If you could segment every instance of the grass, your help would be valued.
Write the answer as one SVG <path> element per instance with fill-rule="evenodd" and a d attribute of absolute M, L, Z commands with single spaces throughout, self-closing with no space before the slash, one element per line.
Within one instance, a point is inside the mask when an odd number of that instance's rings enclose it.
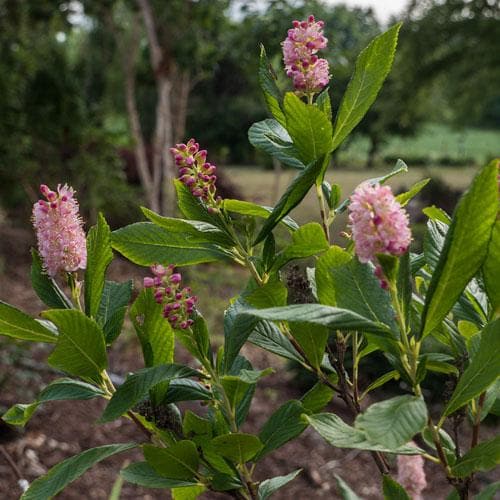
<path fill-rule="evenodd" d="M 476 164 L 484 164 L 492 158 L 499 155 L 500 130 L 487 130 L 471 128 L 456 129 L 443 124 L 425 124 L 416 136 L 404 138 L 393 136 L 381 147 L 379 158 L 396 157 L 407 158 L 407 163 L 411 165 L 411 159 L 419 160 L 424 164 L 436 164 L 442 161 L 462 163 L 466 161 Z M 344 148 L 340 151 L 338 159 L 340 164 L 353 165 L 365 165 L 369 144 L 368 138 L 362 137 L 356 137 Z"/>

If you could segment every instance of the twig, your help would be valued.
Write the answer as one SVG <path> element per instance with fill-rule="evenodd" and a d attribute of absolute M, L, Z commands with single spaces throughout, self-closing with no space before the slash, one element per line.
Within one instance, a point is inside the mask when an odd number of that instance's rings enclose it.
<path fill-rule="evenodd" d="M 480 395 L 476 411 L 475 419 L 473 428 L 473 432 L 471 442 L 471 449 L 475 447 L 478 443 L 479 437 L 479 432 L 481 420 L 481 415 L 486 395 L 486 392 L 484 392 Z"/>
<path fill-rule="evenodd" d="M 19 481 L 24 480 L 24 478 L 21 472 L 3 445 L 0 445 L 0 451 L 3 455 L 7 462 L 14 472 L 15 474 L 18 478 Z"/>

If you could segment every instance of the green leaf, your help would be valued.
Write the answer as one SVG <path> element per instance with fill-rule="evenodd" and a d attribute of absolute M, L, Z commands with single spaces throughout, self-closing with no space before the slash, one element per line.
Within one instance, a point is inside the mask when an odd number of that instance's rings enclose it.
<path fill-rule="evenodd" d="M 173 379 L 193 377 L 191 376 L 204 377 L 201 373 L 184 365 L 174 364 L 166 364 L 148 368 L 142 369 L 128 376 L 125 382 L 116 390 L 101 416 L 100 423 L 109 422 L 119 417 L 147 396 L 150 389 L 161 382 L 169 381 Z"/>
<path fill-rule="evenodd" d="M 148 464 L 160 475 L 171 479 L 186 480 L 191 480 L 196 476 L 199 465 L 199 455 L 195 443 L 188 440 L 182 440 L 167 448 L 160 448 L 147 444 L 143 446 L 143 450 L 145 458 Z"/>
<path fill-rule="evenodd" d="M 250 386 L 256 384 L 259 379 L 270 374 L 274 371 L 271 367 L 264 370 L 251 370 L 243 369 L 236 375 L 226 375 L 221 378 L 221 382 L 225 392 L 233 410 L 234 411 L 242 400 Z"/>
<path fill-rule="evenodd" d="M 268 109 L 271 113 L 281 125 L 285 125 L 286 121 L 280 103 L 281 99 L 281 95 L 276 83 L 276 76 L 270 63 L 267 57 L 264 45 L 260 44 L 259 70 L 258 74 L 259 78 L 259 83 L 264 95 L 265 101 Z"/>
<path fill-rule="evenodd" d="M 85 274 L 85 311 L 87 315 L 95 319 L 97 316 L 104 287 L 105 277 L 106 270 L 113 258 L 113 254 L 111 248 L 111 231 L 103 215 L 99 213 L 96 225 L 91 228 L 87 237 L 87 264 Z"/>
<path fill-rule="evenodd" d="M 167 489 L 176 487 L 189 486 L 196 484 L 190 481 L 186 481 L 168 478 L 166 478 L 160 475 L 146 462 L 138 462 L 131 464 L 120 472 L 123 478 L 130 483 L 149 488 Z"/>
<path fill-rule="evenodd" d="M 232 199 L 223 199 L 223 206 L 224 210 L 235 213 L 267 219 L 273 211 L 272 207 L 261 206 L 251 202 Z M 285 226 L 292 231 L 298 230 L 299 226 L 291 217 L 286 216 L 282 218 L 280 222 Z"/>
<path fill-rule="evenodd" d="M 212 394 L 203 384 L 189 379 L 177 379 L 169 382 L 167 392 L 163 401 L 165 404 L 178 402 L 181 401 L 196 401 L 194 400 L 207 401 L 212 399 Z"/>
<path fill-rule="evenodd" d="M 260 321 L 257 325 L 248 338 L 249 342 L 286 359 L 288 359 L 299 362 L 299 363 L 304 361 L 301 355 L 297 351 L 288 338 L 284 336 L 278 328 L 274 324 L 267 321 Z"/>
<path fill-rule="evenodd" d="M 277 257 L 271 270 L 271 272 L 280 270 L 284 265 L 292 260 L 309 257 L 325 251 L 329 249 L 329 244 L 326 238 L 323 230 L 320 224 L 312 222 L 302 226 L 292 234 L 292 243 L 283 250 Z"/>
<path fill-rule="evenodd" d="M 317 106 L 305 104 L 295 93 L 289 92 L 285 94 L 283 106 L 287 124 L 286 128 L 292 139 L 304 164 L 308 164 L 324 156 L 331 149 L 332 139 L 332 125 L 326 114 Z"/>
<path fill-rule="evenodd" d="M 162 307 L 154 299 L 153 291 L 150 287 L 142 290 L 130 309 L 129 315 L 140 341 L 146 367 L 150 367 L 173 362 L 174 346 L 174 333 L 168 322 L 163 316 Z"/>
<path fill-rule="evenodd" d="M 258 437 L 250 434 L 238 433 L 232 433 L 216 437 L 212 440 L 212 444 L 216 452 L 235 463 L 243 464 L 253 459 L 258 452 L 263 448 L 263 444 Z"/>
<path fill-rule="evenodd" d="M 110 281 L 105 281 L 100 304 L 96 319 L 97 323 L 102 327 L 106 339 L 106 343 L 111 344 L 117 338 L 121 331 L 128 304 L 130 300 L 133 288 L 133 281 L 131 280 L 121 283 Z"/>
<path fill-rule="evenodd" d="M 227 258 L 222 248 L 212 244 L 193 241 L 181 233 L 170 232 L 150 222 L 138 222 L 112 232 L 112 247 L 135 264 L 149 266 L 156 263 L 171 264 L 182 266 L 215 261 Z"/>
<path fill-rule="evenodd" d="M 311 163 L 295 178 L 277 203 L 271 214 L 267 219 L 256 239 L 254 245 L 264 240 L 267 236 L 282 219 L 294 208 L 301 202 L 315 182 L 317 177 L 321 173 L 326 157 L 321 157 Z"/>
<path fill-rule="evenodd" d="M 342 496 L 343 500 L 361 500 L 361 499 L 349 486 L 341 477 L 335 474 L 336 479 L 340 492 Z"/>
<path fill-rule="evenodd" d="M 371 442 L 380 444 L 388 449 L 396 449 L 409 441 L 426 426 L 427 418 L 427 408 L 422 398 L 408 395 L 403 395 L 373 404 L 356 418 L 355 427 L 362 430 Z"/>
<path fill-rule="evenodd" d="M 377 388 L 382 386 L 391 380 L 398 380 L 400 376 L 398 370 L 392 370 L 384 374 L 379 377 L 366 388 L 363 392 L 361 399 L 367 394 L 371 391 Z"/>
<path fill-rule="evenodd" d="M 38 407 L 42 404 L 50 401 L 67 400 L 86 400 L 105 395 L 104 392 L 99 388 L 84 382 L 67 378 L 61 378 L 52 382 L 43 389 L 33 403 L 29 404 L 17 404 L 11 407 L 7 412 L 2 415 L 2 419 L 9 424 L 23 426 L 27 423 Z"/>
<path fill-rule="evenodd" d="M 284 164 L 291 167 L 302 171 L 305 167 L 304 163 L 299 158 L 299 153 L 293 143 L 291 138 L 286 129 L 275 120 L 271 119 L 267 119 L 253 124 L 248 131 L 248 138 L 250 143 L 257 149 L 263 151 Z"/>
<path fill-rule="evenodd" d="M 474 180 L 470 188 L 457 205 L 451 226 L 446 235 L 444 246 L 433 274 L 426 296 L 425 306 L 422 317 L 422 335 L 425 336 L 438 326 L 454 304 L 466 286 L 481 266 L 486 256 L 493 226 L 498 212 L 498 198 L 497 169 L 496 164 L 492 162 L 481 170 Z"/>
<path fill-rule="evenodd" d="M 274 412 L 259 433 L 260 440 L 264 446 L 254 460 L 259 460 L 268 454 L 301 434 L 307 426 L 301 419 L 304 409 L 300 401 L 292 400 L 284 404 Z"/>
<path fill-rule="evenodd" d="M 302 406 L 305 412 L 310 413 L 316 413 L 322 411 L 325 407 L 332 399 L 334 394 L 333 390 L 322 382 L 317 382 L 301 399 Z M 336 373 L 334 373 L 329 376 L 330 381 L 335 384 L 338 380 L 338 377 Z"/>
<path fill-rule="evenodd" d="M 49 320 L 57 326 L 59 333 L 57 345 L 48 359 L 49 364 L 70 374 L 93 381 L 100 385 L 102 371 L 107 368 L 107 360 L 105 340 L 103 333 L 95 321 L 87 317 L 79 310 L 68 310 L 56 309 L 43 312 L 43 317 Z"/>
<path fill-rule="evenodd" d="M 383 486 L 384 500 L 411 500 L 410 496 L 406 492 L 404 488 L 387 474 L 383 474 Z"/>
<path fill-rule="evenodd" d="M 258 500 L 265 500 L 271 497 L 276 491 L 284 486 L 290 482 L 298 476 L 303 469 L 299 469 L 284 476 L 278 476 L 264 481 L 259 485 L 258 494 Z"/>
<path fill-rule="evenodd" d="M 500 351 L 500 318 L 485 327 L 481 334 L 481 338 L 478 352 L 476 353 L 471 362 L 460 378 L 454 391 L 443 413 L 443 418 L 452 413 L 483 392 L 496 380 L 500 372 L 500 358 L 498 354 Z"/>
<path fill-rule="evenodd" d="M 431 179 L 430 178 L 426 178 L 419 181 L 412 186 L 409 191 L 404 192 L 396 196 L 396 201 L 403 207 L 407 205 L 411 200 L 414 197 L 428 184 Z"/>
<path fill-rule="evenodd" d="M 21 497 L 22 500 L 43 500 L 52 498 L 60 492 L 70 483 L 79 477 L 95 464 L 111 456 L 128 450 L 137 446 L 133 443 L 106 445 L 90 449 L 59 463 L 50 469 L 47 474 L 33 481 L 28 489 Z"/>
<path fill-rule="evenodd" d="M 332 120 L 332 113 L 331 102 L 329 92 L 329 87 L 325 87 L 317 97 L 315 104 L 320 108 L 330 121 Z"/>
<path fill-rule="evenodd" d="M 334 329 L 357 330 L 381 335 L 385 337 L 391 337 L 392 333 L 388 326 L 381 323 L 374 322 L 355 313 L 350 310 L 316 304 L 297 304 L 284 307 L 279 307 L 263 309 L 244 309 L 240 314 L 242 318 L 251 317 L 274 321 L 285 321 L 325 326 Z"/>
<path fill-rule="evenodd" d="M 178 179 L 174 179 L 174 184 L 177 196 L 178 206 L 184 218 L 190 220 L 207 222 L 222 228 L 219 218 L 215 215 L 209 213 L 205 204 L 198 198 L 192 195 L 188 186 L 187 186 Z"/>
<path fill-rule="evenodd" d="M 334 246 L 318 259 L 316 270 L 316 282 L 318 294 L 321 303 L 350 310 L 372 321 L 385 324 L 397 332 L 397 327 L 394 320 L 394 314 L 389 293 L 381 288 L 377 278 L 375 277 L 372 265 L 360 263 L 357 258 L 352 256 L 338 247 Z"/>
<path fill-rule="evenodd" d="M 438 207 L 431 205 L 433 206 L 423 208 L 422 211 L 430 220 L 441 222 L 447 225 L 451 224 L 451 219 L 445 211 Z"/>
<path fill-rule="evenodd" d="M 3 335 L 21 340 L 52 343 L 56 342 L 58 337 L 54 332 L 45 327 L 38 321 L 32 318 L 28 315 L 14 307 L 4 302 L 0 301 L 0 335 Z"/>
<path fill-rule="evenodd" d="M 451 470 L 453 475 L 457 477 L 466 477 L 476 471 L 485 471 L 491 469 L 500 463 L 500 436 L 499 436 L 477 445 L 457 461 Z"/>
<path fill-rule="evenodd" d="M 198 484 L 193 486 L 183 487 L 179 487 L 172 489 L 172 500 L 196 500 L 200 494 L 201 494 L 206 490 L 206 486 L 202 484 Z"/>
<path fill-rule="evenodd" d="M 495 495 L 499 490 L 500 492 L 500 481 L 498 481 L 487 486 L 477 495 L 474 498 L 474 500 L 494 500 L 495 496 Z"/>
<path fill-rule="evenodd" d="M 500 317 L 500 281 L 499 277 L 500 257 L 500 219 L 497 219 L 493 227 L 491 238 L 488 247 L 488 252 L 483 265 L 483 274 L 485 287 L 493 310 L 496 317 Z"/>
<path fill-rule="evenodd" d="M 144 207 L 141 207 L 143 214 L 153 223 L 169 232 L 177 235 L 195 243 L 211 243 L 225 247 L 235 246 L 233 240 L 223 231 L 211 223 L 193 220 L 187 220 L 176 218 L 164 217 Z"/>
<path fill-rule="evenodd" d="M 355 69 L 342 100 L 335 122 L 332 150 L 336 149 L 344 140 L 362 119 L 371 106 L 392 66 L 397 43 L 398 33 L 402 23 L 398 23 L 382 34 L 373 39 L 370 43 L 359 55 L 357 59 Z"/>
<path fill-rule="evenodd" d="M 274 280 L 266 283 L 262 286 L 256 288 L 249 293 L 245 295 L 245 301 L 254 307 L 259 308 L 264 308 L 268 306 L 281 306 L 286 304 L 288 290 L 282 282 L 278 280 Z"/>
<path fill-rule="evenodd" d="M 326 345 L 328 339 L 329 333 L 328 329 L 324 326 L 315 325 L 313 329 L 310 324 L 305 322 L 293 322 L 290 326 L 291 333 L 304 352 L 308 361 L 314 368 L 319 369 L 322 363 Z"/>
<path fill-rule="evenodd" d="M 413 455 L 422 453 L 424 451 L 412 446 L 406 445 L 393 448 L 389 448 L 379 443 L 375 443 L 369 440 L 363 430 L 356 427 L 351 427 L 341 420 L 337 415 L 330 413 L 321 413 L 314 415 L 303 415 L 303 419 L 309 423 L 323 438 L 333 446 L 341 448 L 349 448 L 384 452 L 398 454 L 404 454 Z"/>
<path fill-rule="evenodd" d="M 31 271 L 31 280 L 33 289 L 41 300 L 50 308 L 73 308 L 71 302 L 53 279 L 49 277 L 47 273 L 43 269 L 41 259 L 38 253 L 35 249 L 31 249 L 32 260 Z"/>
<path fill-rule="evenodd" d="M 212 425 L 210 421 L 197 415 L 190 410 L 186 410 L 183 421 L 182 428 L 183 434 L 187 437 L 192 437 L 198 435 L 207 435 L 211 437 L 212 433 Z"/>
<path fill-rule="evenodd" d="M 109 496 L 107 500 L 120 500 L 124 480 L 122 476 L 117 476 L 116 478 Z"/>

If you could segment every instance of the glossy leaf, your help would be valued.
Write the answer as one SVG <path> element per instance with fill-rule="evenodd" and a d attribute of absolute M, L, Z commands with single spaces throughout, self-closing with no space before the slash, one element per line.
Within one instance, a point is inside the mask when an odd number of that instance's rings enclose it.
<path fill-rule="evenodd" d="M 263 151 L 271 156 L 285 165 L 301 170 L 305 168 L 304 163 L 299 158 L 299 153 L 293 143 L 291 138 L 286 129 L 275 120 L 271 119 L 267 119 L 253 124 L 248 131 L 248 138 L 250 143 L 257 149 Z"/>
<path fill-rule="evenodd" d="M 32 260 L 31 271 L 31 281 L 33 289 L 41 300 L 50 308 L 73 308 L 71 302 L 53 279 L 49 277 L 43 268 L 41 259 L 38 253 L 35 249 L 31 249 Z"/>
<path fill-rule="evenodd" d="M 28 315 L 16 308 L 4 302 L 0 301 L 0 334 L 17 339 L 38 342 L 55 343 L 58 338 L 57 334 L 43 326 L 41 322 L 37 321 Z"/>
<path fill-rule="evenodd" d="M 474 356 L 470 364 L 461 376 L 453 393 L 444 411 L 443 416 L 449 415 L 486 390 L 497 378 L 500 372 L 500 358 L 498 354 L 500 351 L 500 319 L 491 323 L 482 331 L 480 343 L 478 352 Z"/>
<path fill-rule="evenodd" d="M 332 125 L 327 115 L 317 106 L 305 104 L 295 93 L 287 92 L 284 98 L 283 106 L 287 124 L 286 128 L 292 139 L 294 145 L 297 149 L 300 157 L 305 165 L 318 159 L 325 155 L 331 149 L 332 133 Z"/>
<path fill-rule="evenodd" d="M 239 464 L 243 464 L 253 459 L 258 452 L 262 449 L 263 445 L 257 436 L 241 433 L 232 433 L 216 437 L 212 440 L 212 444 L 216 452 L 235 463 Z"/>
<path fill-rule="evenodd" d="M 258 494 L 258 500 L 266 500 L 272 496 L 276 491 L 284 486 L 290 482 L 298 476 L 303 469 L 299 469 L 284 476 L 278 476 L 264 481 L 259 485 Z"/>
<path fill-rule="evenodd" d="M 466 477 L 477 471 L 485 471 L 491 469 L 500 464 L 500 435 L 494 438 L 479 444 L 473 448 L 455 463 L 451 470 L 453 475 L 459 477 Z"/>
<path fill-rule="evenodd" d="M 167 478 L 160 475 L 146 462 L 136 462 L 138 463 L 133 463 L 121 470 L 120 473 L 125 480 L 133 484 L 149 488 L 153 488 L 164 489 L 171 488 L 194 485 L 194 482 Z"/>
<path fill-rule="evenodd" d="M 159 448 L 148 444 L 143 446 L 143 450 L 146 461 L 156 472 L 162 476 L 174 479 L 187 481 L 191 480 L 196 476 L 200 461 L 198 452 L 194 441 L 183 440 L 178 442 L 167 448 Z"/>
<path fill-rule="evenodd" d="M 370 43 L 360 54 L 357 59 L 355 69 L 342 100 L 335 122 L 333 137 L 332 150 L 335 150 L 358 124 L 374 102 L 383 83 L 391 68 L 393 62 L 399 31 L 401 24 L 393 25 L 389 30 L 373 39 Z"/>
<path fill-rule="evenodd" d="M 410 496 L 406 492 L 404 488 L 397 482 L 388 475 L 384 473 L 383 478 L 383 486 L 384 500 L 411 500 Z"/>
<path fill-rule="evenodd" d="M 396 201 L 403 207 L 407 205 L 411 200 L 413 198 L 428 184 L 431 179 L 430 178 L 426 178 L 421 180 L 416 183 L 407 191 L 400 194 L 396 196 Z"/>
<path fill-rule="evenodd" d="M 111 421 L 119 417 L 147 396 L 150 389 L 161 382 L 169 381 L 174 379 L 192 377 L 202 377 L 201 373 L 186 366 L 177 364 L 165 364 L 139 370 L 128 376 L 125 382 L 116 390 L 104 411 L 100 420 L 102 423 Z"/>
<path fill-rule="evenodd" d="M 88 316 L 96 319 L 99 309 L 105 281 L 105 274 L 108 267 L 113 258 L 113 254 L 111 248 L 111 231 L 103 215 L 99 213 L 96 225 L 89 230 L 87 238 L 87 263 L 85 273 L 85 284 L 84 288 L 85 296 L 85 311 Z"/>
<path fill-rule="evenodd" d="M 102 371 L 107 368 L 107 358 L 104 334 L 95 321 L 84 315 L 81 311 L 56 309 L 43 312 L 43 316 L 57 326 L 59 333 L 57 345 L 48 359 L 49 364 L 72 375 L 91 380 L 100 384 Z"/>
<path fill-rule="evenodd" d="M 422 335 L 425 336 L 438 326 L 454 304 L 468 283 L 480 268 L 486 256 L 493 226 L 497 215 L 498 207 L 498 192 L 496 163 L 492 162 L 481 170 L 474 180 L 470 188 L 460 201 L 455 211 L 452 223 L 446 235 L 444 246 L 433 274 L 427 293 L 422 319 Z"/>
<path fill-rule="evenodd" d="M 281 95 L 276 83 L 276 76 L 268 59 L 266 53 L 264 46 L 261 43 L 260 47 L 259 70 L 258 74 L 259 78 L 259 83 L 264 95 L 265 101 L 268 109 L 271 113 L 281 125 L 285 125 L 285 117 L 281 108 Z"/>
<path fill-rule="evenodd" d="M 21 497 L 22 500 L 48 500 L 53 497 L 61 491 L 70 483 L 79 477 L 95 464 L 111 456 L 128 450 L 137 446 L 133 443 L 128 443 L 124 444 L 115 444 L 102 446 L 90 449 L 63 461 L 59 463 L 50 469 L 47 474 L 33 481 L 28 489 Z"/>
<path fill-rule="evenodd" d="M 136 264 L 144 266 L 148 266 L 158 263 L 169 263 L 178 266 L 190 265 L 221 260 L 227 257 L 222 248 L 212 244 L 192 241 L 181 233 L 172 233 L 150 222 L 138 222 L 112 232 L 112 244 L 114 249 Z"/>
<path fill-rule="evenodd" d="M 96 319 L 97 323 L 102 327 L 106 340 L 106 344 L 110 344 L 116 339 L 120 333 L 122 328 L 128 304 L 130 300 L 133 288 L 133 281 L 130 280 L 122 283 L 111 281 L 105 281 L 104 287 Z"/>
<path fill-rule="evenodd" d="M 498 218 L 493 227 L 491 238 L 488 247 L 488 252 L 483 265 L 483 274 L 485 287 L 493 310 L 496 317 L 500 317 L 500 281 L 499 277 L 500 273 L 500 218 Z"/>

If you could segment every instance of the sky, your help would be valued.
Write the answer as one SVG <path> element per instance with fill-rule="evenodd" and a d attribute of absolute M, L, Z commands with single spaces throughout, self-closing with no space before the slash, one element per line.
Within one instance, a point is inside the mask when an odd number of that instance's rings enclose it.
<path fill-rule="evenodd" d="M 325 0 L 331 4 L 345 4 L 354 7 L 372 7 L 379 21 L 385 24 L 389 21 L 389 18 L 393 15 L 401 13 L 405 8 L 409 0 Z"/>

